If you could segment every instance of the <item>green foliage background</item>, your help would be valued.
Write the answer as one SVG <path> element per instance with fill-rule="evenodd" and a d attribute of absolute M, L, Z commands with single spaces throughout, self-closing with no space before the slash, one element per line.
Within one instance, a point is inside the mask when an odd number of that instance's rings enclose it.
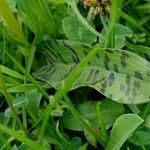
<path fill-rule="evenodd" d="M 150 111 L 150 47 L 150 0 L 141 1 L 135 0 L 112 0 L 108 2 L 110 9 L 110 15 L 106 15 L 98 14 L 93 21 L 92 16 L 95 7 L 90 7 L 84 8 L 83 1 L 73 0 L 1 0 L 0 3 L 0 150 L 27 150 L 34 149 L 47 150 L 51 149 L 62 150 L 73 150 L 104 149 L 108 150 L 141 149 L 143 150 L 150 149 L 150 121 L 149 117 Z M 106 6 L 102 6 L 104 10 Z M 96 1 L 101 3 L 101 0 Z"/>

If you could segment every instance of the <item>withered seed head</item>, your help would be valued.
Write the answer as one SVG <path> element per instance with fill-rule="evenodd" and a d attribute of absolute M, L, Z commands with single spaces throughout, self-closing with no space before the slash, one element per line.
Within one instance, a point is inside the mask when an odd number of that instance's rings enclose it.
<path fill-rule="evenodd" d="M 99 14 L 107 16 L 110 14 L 109 0 L 83 0 L 83 4 L 85 9 L 87 6 L 91 7 L 95 7 L 95 8 L 92 14 L 92 19 L 94 20 L 97 15 Z"/>

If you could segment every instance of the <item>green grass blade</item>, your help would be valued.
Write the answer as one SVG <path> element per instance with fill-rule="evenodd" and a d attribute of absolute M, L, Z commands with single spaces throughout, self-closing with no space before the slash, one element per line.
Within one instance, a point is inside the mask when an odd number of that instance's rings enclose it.
<path fill-rule="evenodd" d="M 5 23 L 9 29 L 10 30 L 14 33 L 18 40 L 19 41 L 23 43 L 25 42 L 24 36 L 20 26 L 18 22 L 15 18 L 13 14 L 5 1 L 6 0 L 1 0 L 0 3 L 0 16 L 3 18 Z"/>
<path fill-rule="evenodd" d="M 7 89 L 8 92 L 13 93 L 22 93 L 32 90 L 36 88 L 33 84 L 20 84 L 22 85 L 15 86 L 8 88 Z"/>
<path fill-rule="evenodd" d="M 48 149 L 43 147 L 35 142 L 29 139 L 23 135 L 21 135 L 15 131 L 12 130 L 1 124 L 0 125 L 0 130 L 10 135 L 11 136 L 12 136 L 21 142 L 26 144 L 27 145 L 31 148 L 35 150 L 48 150 Z"/>
<path fill-rule="evenodd" d="M 7 52 L 6 53 L 6 54 L 12 61 L 15 65 L 23 74 L 27 76 L 30 81 L 36 86 L 34 87 L 38 87 L 37 88 L 45 97 L 49 102 L 49 96 L 46 91 L 42 88 L 34 78 L 21 66 L 19 62 L 17 62 L 17 60 Z"/>
<path fill-rule="evenodd" d="M 133 17 L 122 11 L 121 13 L 121 17 L 129 22 L 133 25 L 140 30 L 144 32 L 148 35 L 150 36 L 150 33 L 139 23 L 141 22 L 139 22 L 133 18 Z"/>
<path fill-rule="evenodd" d="M 15 71 L 13 71 L 13 70 L 6 67 L 2 65 L 0 65 L 0 69 L 3 74 L 6 74 L 12 77 L 24 80 L 25 77 L 19 73 Z"/>
<path fill-rule="evenodd" d="M 110 22 L 108 28 L 108 29 L 105 36 L 104 47 L 109 47 L 114 48 L 115 43 L 114 42 L 115 36 L 114 34 L 115 30 L 114 32 L 115 28 L 115 24 L 118 23 L 118 22 L 120 15 L 122 4 L 122 0 L 113 0 L 112 2 L 111 13 Z"/>
<path fill-rule="evenodd" d="M 85 129 L 95 137 L 105 148 L 106 144 L 106 140 L 105 137 L 100 133 L 102 132 L 98 132 L 96 131 L 95 133 L 95 131 L 91 125 L 82 117 L 74 107 L 71 102 L 68 96 L 66 95 L 64 95 L 64 97 L 69 109 L 73 115 L 82 125 L 84 129 Z"/>

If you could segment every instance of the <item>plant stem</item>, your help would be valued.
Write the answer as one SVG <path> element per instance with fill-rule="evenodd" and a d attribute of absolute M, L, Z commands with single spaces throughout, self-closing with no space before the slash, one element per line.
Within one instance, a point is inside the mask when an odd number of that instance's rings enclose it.
<path fill-rule="evenodd" d="M 65 93 L 64 97 L 69 109 L 76 119 L 82 124 L 83 128 L 84 128 L 90 133 L 100 142 L 103 147 L 107 146 L 106 145 L 104 138 L 104 137 L 101 136 L 100 132 L 98 132 L 91 126 L 89 124 L 77 111 L 66 94 Z"/>
<path fill-rule="evenodd" d="M 6 54 L 12 61 L 21 72 L 28 77 L 28 79 L 36 86 L 34 87 L 38 87 L 37 88 L 44 96 L 48 101 L 50 100 L 49 97 L 48 93 L 40 86 L 42 85 L 39 85 L 35 79 L 21 66 L 19 62 L 17 62 L 17 60 L 7 52 L 6 53 Z"/>
<path fill-rule="evenodd" d="M 5 44 L 6 46 L 5 33 L 5 29 L 3 27 L 3 54 L 2 61 L 2 65 L 4 65 L 5 61 L 5 55 L 6 48 Z"/>
<path fill-rule="evenodd" d="M 59 128 L 59 121 L 58 119 L 56 126 L 56 131 L 58 135 L 61 139 L 62 141 L 68 145 L 70 145 L 70 142 L 60 133 Z"/>
<path fill-rule="evenodd" d="M 27 145 L 31 148 L 35 150 L 48 150 L 48 149 L 43 147 L 35 142 L 29 139 L 22 135 L 21 135 L 15 131 L 12 130 L 6 127 L 1 124 L 0 125 L 0 130 L 1 130 L 6 133 L 9 134 L 9 135 L 14 137 L 18 140 Z"/>
<path fill-rule="evenodd" d="M 20 41 L 22 43 L 26 42 L 25 41 L 25 39 L 22 31 L 18 21 L 17 21 L 15 17 L 11 11 L 5 0 L 0 0 L 0 15 L 4 20 L 6 25 L 14 34 L 15 35 L 16 35 L 18 41 Z"/>
<path fill-rule="evenodd" d="M 100 108 L 100 102 L 99 102 L 96 107 L 97 121 L 98 119 L 100 129 L 101 131 L 101 135 L 102 133 L 104 140 L 105 138 L 105 143 L 109 142 L 108 141 L 108 138 L 107 133 L 104 122 L 104 120 L 101 109 Z"/>
<path fill-rule="evenodd" d="M 24 126 L 23 125 L 19 117 L 18 116 L 16 111 L 13 105 L 13 96 L 8 92 L 7 92 L 4 81 L 2 75 L 1 70 L 0 73 L 0 88 L 2 91 L 2 92 L 6 99 L 7 103 L 9 106 L 11 111 L 14 116 L 14 117 L 17 121 L 22 130 L 26 132 L 27 133 L 28 133 Z"/>
<path fill-rule="evenodd" d="M 104 41 L 102 43 L 104 42 L 104 47 L 108 47 L 108 43 L 109 43 L 111 44 L 109 45 L 113 47 L 112 45 L 114 45 L 114 42 L 113 42 L 115 37 L 114 37 L 115 35 L 114 34 L 115 24 L 117 23 L 120 16 L 122 3 L 122 0 L 114 0 L 112 1 L 111 12 L 111 19 L 109 24 L 108 29 L 105 36 Z M 111 43 L 109 42 L 112 42 L 112 44 Z"/>

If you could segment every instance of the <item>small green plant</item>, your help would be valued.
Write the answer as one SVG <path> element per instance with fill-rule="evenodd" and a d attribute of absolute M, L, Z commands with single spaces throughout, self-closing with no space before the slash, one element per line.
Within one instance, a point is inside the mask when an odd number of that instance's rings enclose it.
<path fill-rule="evenodd" d="M 150 3 L 148 0 L 141 1 L 135 0 L 67 0 L 1 0 L 0 3 L 0 109 L 0 150 L 28 150 L 32 149 L 47 150 L 85 150 L 104 149 L 108 150 L 141 149 L 143 150 L 150 149 L 150 125 L 149 121 L 150 111 L 150 47 L 149 7 Z"/>

